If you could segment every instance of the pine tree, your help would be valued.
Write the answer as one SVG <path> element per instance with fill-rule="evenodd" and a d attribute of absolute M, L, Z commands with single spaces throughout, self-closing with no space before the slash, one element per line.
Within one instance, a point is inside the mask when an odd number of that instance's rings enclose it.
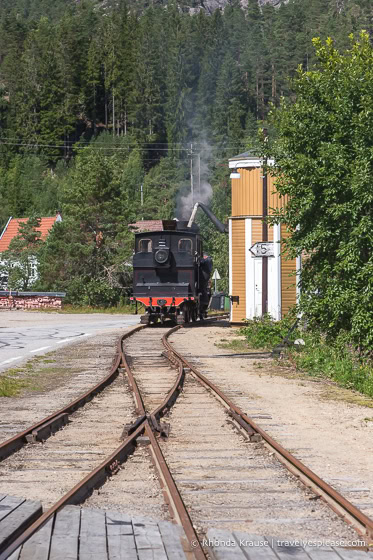
<path fill-rule="evenodd" d="M 220 69 L 224 56 L 226 32 L 224 28 L 224 24 L 221 12 L 217 9 L 212 16 L 207 27 L 204 42 L 205 47 L 203 57 L 200 64 L 200 74 L 197 88 L 196 105 L 196 123 L 195 127 L 200 137 L 208 136 L 211 132 L 214 102 L 216 91 L 216 84 Z"/>
<path fill-rule="evenodd" d="M 223 145 L 232 142 L 238 143 L 243 138 L 245 125 L 245 120 L 247 109 L 245 102 L 244 88 L 240 71 L 237 64 L 229 52 L 223 62 L 217 82 L 216 95 L 214 107 L 213 126 L 213 134 L 215 139 L 218 144 Z"/>
<path fill-rule="evenodd" d="M 190 53 L 188 49 L 187 19 L 179 13 L 175 7 L 172 7 L 167 9 L 167 25 L 168 45 L 167 43 L 168 56 L 166 74 L 166 90 L 167 100 L 165 109 L 166 111 L 166 126 L 168 143 L 172 146 L 184 142 L 190 138 L 190 128 L 191 108 L 190 104 L 191 82 L 191 62 Z"/>

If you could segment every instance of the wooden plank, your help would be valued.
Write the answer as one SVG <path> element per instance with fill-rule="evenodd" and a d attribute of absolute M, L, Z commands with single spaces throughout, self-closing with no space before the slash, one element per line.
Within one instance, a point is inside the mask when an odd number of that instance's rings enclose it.
<path fill-rule="evenodd" d="M 42 507 L 40 502 L 32 501 L 24 501 L 20 506 L 15 509 L 4 518 L 0 524 L 0 553 L 12 542 L 30 525 L 42 514 Z"/>
<path fill-rule="evenodd" d="M 138 560 L 137 550 L 136 549 L 135 540 L 133 535 L 122 535 L 114 535 L 108 536 L 108 556 L 109 560 Z"/>
<path fill-rule="evenodd" d="M 108 536 L 111 535 L 133 535 L 133 530 L 132 521 L 131 517 L 125 514 L 118 512 L 106 512 L 106 520 L 107 532 Z"/>
<path fill-rule="evenodd" d="M 56 514 L 55 523 L 52 536 L 49 560 L 77 560 L 78 556 L 79 531 L 80 527 L 80 508 L 75 506 L 66 506 Z"/>
<path fill-rule="evenodd" d="M 331 549 L 327 549 L 323 547 L 305 547 L 305 549 L 311 559 L 312 560 L 340 560 L 340 558 L 336 552 Z"/>
<path fill-rule="evenodd" d="M 106 513 L 106 522 L 108 545 L 108 554 L 109 560 L 138 560 L 134 535 L 133 532 L 132 520 L 129 516 L 118 512 Z"/>
<path fill-rule="evenodd" d="M 226 530 L 212 528 L 207 531 L 207 546 L 212 556 L 216 560 L 247 560 L 243 552 L 238 545 L 238 544 L 232 533 Z"/>
<path fill-rule="evenodd" d="M 79 507 L 67 505 L 61 510 L 57 512 L 55 519 L 55 523 L 53 531 L 53 537 L 58 536 L 66 536 L 67 534 L 78 537 L 80 532 L 80 516 L 81 512 Z"/>
<path fill-rule="evenodd" d="M 85 508 L 81 510 L 81 516 L 80 535 L 79 539 L 80 543 L 79 550 L 79 560 L 108 560 L 107 550 L 106 523 L 105 511 L 99 510 L 94 510 Z"/>
<path fill-rule="evenodd" d="M 133 519 L 133 526 L 136 546 L 139 560 L 167 560 L 167 556 L 163 544 L 158 525 L 154 522 L 148 520 L 144 521 L 137 519 Z"/>
<path fill-rule="evenodd" d="M 233 535 L 235 539 L 238 543 L 245 556 L 249 560 L 277 560 L 277 556 L 270 547 L 267 539 L 263 536 L 253 535 L 249 534 L 239 531 L 233 531 Z"/>
<path fill-rule="evenodd" d="M 7 560 L 19 560 L 21 551 L 21 547 L 20 547 L 9 556 Z"/>
<path fill-rule="evenodd" d="M 277 537 L 276 538 L 266 537 L 266 540 L 269 542 L 272 549 L 277 555 L 280 560 L 310 560 L 310 558 L 303 548 L 302 546 L 294 546 L 282 544 L 277 543 L 286 543 L 296 539 L 287 539 L 285 538 L 281 539 Z"/>
<path fill-rule="evenodd" d="M 178 526 L 166 521 L 159 521 L 158 526 L 162 540 L 167 556 L 169 560 L 186 560 L 186 556 L 180 539 L 184 538 L 187 543 L 185 534 L 181 527 Z"/>
<path fill-rule="evenodd" d="M 364 551 L 351 549 L 333 547 L 334 551 L 338 554 L 338 556 L 344 560 L 372 560 L 373 558 L 373 553 L 369 552 L 369 553 Z"/>
<path fill-rule="evenodd" d="M 2 520 L 7 516 L 14 510 L 20 506 L 20 505 L 26 501 L 24 498 L 20 498 L 12 496 L 4 496 L 0 503 L 0 521 Z"/>
<path fill-rule="evenodd" d="M 53 516 L 35 533 L 27 540 L 22 547 L 20 556 L 18 560 L 48 560 L 49 555 L 50 543 L 53 525 Z"/>
<path fill-rule="evenodd" d="M 81 536 L 87 538 L 95 536 L 106 536 L 106 523 L 105 512 L 102 510 L 97 510 L 85 508 L 81 510 L 80 538 Z"/>

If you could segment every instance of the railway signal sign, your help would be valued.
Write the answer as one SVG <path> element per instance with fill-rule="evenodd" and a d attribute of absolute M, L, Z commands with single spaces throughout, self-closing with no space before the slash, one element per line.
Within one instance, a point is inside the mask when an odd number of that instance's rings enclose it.
<path fill-rule="evenodd" d="M 274 257 L 274 246 L 273 242 L 257 242 L 250 247 L 250 251 L 254 256 L 255 257 Z"/>

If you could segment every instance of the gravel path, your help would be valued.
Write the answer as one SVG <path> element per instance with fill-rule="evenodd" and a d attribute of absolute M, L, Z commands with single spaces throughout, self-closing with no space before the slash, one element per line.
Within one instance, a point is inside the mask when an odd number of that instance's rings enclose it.
<path fill-rule="evenodd" d="M 93 400 L 75 413 L 69 416 L 69 424 L 42 443 L 26 445 L 19 451 L 0 463 L 0 493 L 23 497 L 30 500 L 40 500 L 45 508 L 50 506 L 69 490 L 119 446 L 123 425 L 130 422 L 133 417 L 133 406 L 129 389 L 121 376 Z"/>
<path fill-rule="evenodd" d="M 170 414 L 171 431 L 169 439 L 161 445 L 180 492 L 198 532 L 203 535 L 211 527 L 245 531 L 251 534 L 266 534 L 306 539 L 316 537 L 326 540 L 337 535 L 346 541 L 358 536 L 320 500 L 315 500 L 312 492 L 308 490 L 294 477 L 259 443 L 250 443 L 231 426 L 223 408 L 211 394 L 192 378 L 188 377 L 185 388 Z"/>
<path fill-rule="evenodd" d="M 39 357 L 29 362 L 28 367 L 16 374 L 21 380 L 23 376 L 34 384 L 34 390 L 26 390 L 21 396 L 12 398 L 0 397 L 0 441 L 7 440 L 18 432 L 24 429 L 66 405 L 80 394 L 82 394 L 97 383 L 109 373 L 112 361 L 115 355 L 118 337 L 126 331 L 122 329 L 121 331 L 115 331 L 95 337 L 84 339 L 83 341 L 50 353 L 46 356 Z"/>
<path fill-rule="evenodd" d="M 330 387 L 336 399 L 341 398 L 347 391 L 336 388 L 334 384 L 317 379 L 291 379 L 281 376 L 281 369 L 271 360 L 251 355 L 247 357 L 223 356 L 229 354 L 228 350 L 219 348 L 216 344 L 223 339 L 229 340 L 238 336 L 237 330 L 222 326 L 206 326 L 199 328 L 184 328 L 172 335 L 171 340 L 178 351 L 186 356 L 194 356 L 193 363 L 212 381 L 228 394 L 235 403 L 264 429 L 310 468 L 334 487 L 369 516 L 373 518 L 373 421 L 365 420 L 373 417 L 373 408 L 351 404 L 340 400 L 330 400 Z"/>

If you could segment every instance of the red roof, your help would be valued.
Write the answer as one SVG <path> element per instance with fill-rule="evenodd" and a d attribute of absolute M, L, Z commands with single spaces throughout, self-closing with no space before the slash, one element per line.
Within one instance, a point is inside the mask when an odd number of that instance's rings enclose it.
<path fill-rule="evenodd" d="M 11 241 L 18 233 L 20 223 L 24 223 L 28 221 L 28 218 L 19 218 L 21 219 L 10 218 L 0 237 L 0 253 L 7 250 Z M 47 237 L 49 232 L 56 221 L 58 215 L 51 217 L 45 217 L 41 218 L 41 222 L 38 231 L 41 231 L 41 238 L 44 239 Z"/>
<path fill-rule="evenodd" d="M 163 221 L 161 220 L 142 220 L 128 226 L 130 229 L 135 230 L 134 233 L 144 232 L 149 231 L 163 231 Z"/>

